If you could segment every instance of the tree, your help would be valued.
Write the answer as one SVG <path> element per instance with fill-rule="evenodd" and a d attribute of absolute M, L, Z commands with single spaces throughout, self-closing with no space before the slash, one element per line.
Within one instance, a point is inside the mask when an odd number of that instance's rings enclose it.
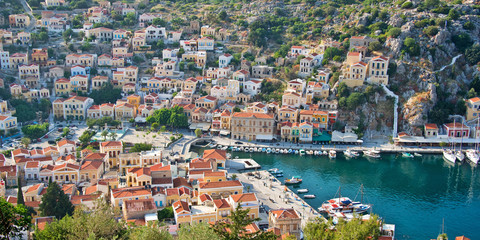
<path fill-rule="evenodd" d="M 90 143 L 91 139 L 95 134 L 95 132 L 93 131 L 87 130 L 82 133 L 83 134 L 79 137 L 79 141 L 84 145 L 88 145 L 86 144 Z"/>
<path fill-rule="evenodd" d="M 49 123 L 42 123 L 44 124 L 31 125 L 27 125 L 22 127 L 22 132 L 27 138 L 31 138 L 36 139 L 41 137 L 47 133 L 49 128 Z M 16 108 L 17 112 L 19 111 L 18 107 L 17 109 Z"/>
<path fill-rule="evenodd" d="M 480 61 L 480 45 L 476 44 L 475 45 L 467 49 L 466 48 L 465 55 L 466 59 L 470 65 L 475 65 L 479 63 Z"/>
<path fill-rule="evenodd" d="M 477 94 L 474 88 L 471 88 L 467 93 L 467 98 L 469 99 L 477 96 Z"/>
<path fill-rule="evenodd" d="M 67 196 L 58 185 L 56 182 L 52 182 L 48 187 L 46 193 L 42 196 L 42 200 L 39 207 L 41 212 L 42 216 L 54 216 L 58 219 L 60 219 L 67 215 L 72 215 L 74 211 L 74 207 Z"/>
<path fill-rule="evenodd" d="M 360 217 L 354 218 L 348 222 L 342 219 L 341 218 L 337 225 L 333 224 L 332 220 L 326 221 L 322 219 L 318 218 L 314 221 L 307 223 L 303 230 L 305 239 L 321 239 L 325 240 L 344 239 L 378 239 L 380 233 L 380 229 L 381 223 L 376 215 L 372 215 L 370 219 L 364 222 Z M 335 230 L 331 231 L 333 227 Z"/>
<path fill-rule="evenodd" d="M 465 33 L 463 33 L 456 35 L 452 36 L 451 40 L 460 51 L 463 51 L 471 46 L 473 42 L 469 34 Z"/>
<path fill-rule="evenodd" d="M 219 12 L 218 15 L 218 20 L 221 21 L 226 21 L 228 20 L 228 16 L 226 11 L 224 10 L 223 10 Z"/>
<path fill-rule="evenodd" d="M 73 216 L 67 216 L 59 220 L 53 222 L 47 225 L 44 230 L 37 229 L 35 232 L 35 239 L 41 240 L 54 239 L 66 239 L 70 240 L 77 239 L 126 239 L 128 234 L 128 229 L 124 227 L 123 223 L 115 220 L 121 216 L 119 210 L 114 208 L 101 198 L 94 203 L 92 210 L 85 207 L 76 209 Z"/>
<path fill-rule="evenodd" d="M 411 38 L 407 37 L 404 41 L 404 47 L 405 51 L 411 55 L 412 56 L 416 56 L 420 55 L 420 48 L 419 46 L 413 38 Z"/>
<path fill-rule="evenodd" d="M 156 122 L 152 123 L 152 127 L 151 125 L 152 130 L 157 130 L 159 127 L 160 126 L 159 123 Z"/>
<path fill-rule="evenodd" d="M 263 232 L 265 231 L 255 232 L 251 233 L 246 231 L 245 227 L 261 219 L 257 218 L 253 218 L 249 217 L 249 209 L 242 209 L 241 204 L 238 204 L 236 209 L 228 216 L 228 221 L 217 222 L 216 224 L 212 226 L 213 229 L 218 236 L 220 236 L 220 239 L 230 240 L 251 239 L 274 240 L 278 237 L 272 232 Z"/>
<path fill-rule="evenodd" d="M 64 127 L 63 130 L 62 137 L 66 137 L 70 132 L 70 129 L 68 127 Z"/>
<path fill-rule="evenodd" d="M 6 201 L 4 198 L 0 197 L 0 236 L 4 239 L 14 239 L 22 237 L 22 232 L 27 230 L 31 223 L 32 219 L 31 215 L 29 215 L 27 210 L 24 205 L 18 204 L 16 207 L 12 204 Z"/>
<path fill-rule="evenodd" d="M 202 130 L 200 129 L 196 129 L 195 132 L 196 137 L 199 138 L 200 138 L 202 134 Z"/>
<path fill-rule="evenodd" d="M 231 180 L 236 180 L 237 179 L 237 175 L 235 174 L 233 174 L 231 178 L 233 179 Z"/>
<path fill-rule="evenodd" d="M 173 209 L 170 205 L 170 207 L 166 207 L 163 209 L 157 212 L 158 220 L 161 221 L 167 219 L 169 219 L 174 218 L 174 214 Z"/>
<path fill-rule="evenodd" d="M 452 20 L 456 20 L 460 17 L 460 13 L 454 9 L 453 8 L 451 9 L 450 10 L 448 14 L 448 19 Z"/>
<path fill-rule="evenodd" d="M 103 88 L 97 90 L 93 90 L 88 96 L 93 99 L 95 104 L 110 103 L 115 102 L 122 97 L 121 94 L 121 89 L 119 88 L 114 88 L 112 84 L 108 83 L 101 87 Z"/>
<path fill-rule="evenodd" d="M 115 141 L 117 137 L 117 133 L 113 131 L 111 132 L 110 132 L 109 136 L 112 141 Z"/>
<path fill-rule="evenodd" d="M 431 37 L 436 35 L 437 34 L 439 30 L 438 31 L 438 27 L 434 26 L 428 26 L 428 27 L 424 29 L 424 33 L 429 36 Z"/>
<path fill-rule="evenodd" d="M 329 47 L 325 50 L 324 55 L 324 59 L 332 60 L 334 56 L 340 56 L 344 53 L 339 49 L 334 47 Z"/>
<path fill-rule="evenodd" d="M 17 179 L 17 205 L 22 204 L 20 205 L 25 205 L 25 204 L 22 188 L 21 180 L 20 175 Z"/>
<path fill-rule="evenodd" d="M 101 134 L 101 135 L 104 139 L 105 142 L 108 135 L 109 134 L 107 130 L 104 130 Z"/>
<path fill-rule="evenodd" d="M 160 18 L 154 18 L 152 24 L 153 22 L 153 25 L 165 27 L 167 23 L 166 22 L 166 21 Z"/>
<path fill-rule="evenodd" d="M 350 93 L 350 91 L 348 87 L 345 82 L 342 82 L 338 85 L 337 90 L 337 97 L 339 98 L 343 97 L 347 97 Z"/>
<path fill-rule="evenodd" d="M 439 0 L 425 0 L 424 5 L 426 7 L 432 9 L 430 8 L 434 8 L 438 6 L 440 2 Z"/>
<path fill-rule="evenodd" d="M 132 230 L 129 235 L 129 239 L 134 240 L 142 240 L 146 239 L 153 240 L 168 240 L 173 239 L 172 234 L 171 236 L 169 232 L 162 228 L 160 228 L 158 222 L 154 222 L 153 224 L 149 224 L 148 226 L 138 226 L 132 229 Z"/>
<path fill-rule="evenodd" d="M 152 144 L 142 143 L 135 143 L 133 147 L 130 150 L 130 152 L 138 152 L 147 151 L 151 150 L 153 145 Z"/>
<path fill-rule="evenodd" d="M 398 37 L 401 33 L 401 29 L 397 27 L 395 27 L 391 28 L 388 32 L 387 35 L 394 38 Z"/>
<path fill-rule="evenodd" d="M 21 142 L 24 147 L 24 148 L 28 148 L 30 143 L 31 143 L 31 139 L 27 137 L 23 137 L 21 140 Z"/>
<path fill-rule="evenodd" d="M 362 93 L 354 92 L 356 93 L 352 93 L 347 99 L 347 103 L 346 101 L 347 107 L 351 110 L 353 110 L 360 105 L 364 101 L 364 97 Z"/>
<path fill-rule="evenodd" d="M 217 240 L 220 238 L 210 226 L 209 224 L 205 223 L 199 223 L 191 225 L 187 224 L 182 224 L 177 232 L 178 236 L 177 240 L 195 240 L 199 239 L 204 240 Z"/>

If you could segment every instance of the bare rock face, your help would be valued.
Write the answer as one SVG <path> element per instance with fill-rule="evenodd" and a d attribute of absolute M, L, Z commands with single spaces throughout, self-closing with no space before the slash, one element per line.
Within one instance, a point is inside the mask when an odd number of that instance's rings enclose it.
<path fill-rule="evenodd" d="M 444 43 L 452 37 L 448 31 L 441 29 L 434 38 L 434 43 L 437 45 L 441 45 L 446 44 Z"/>
<path fill-rule="evenodd" d="M 395 56 L 397 56 L 400 54 L 402 46 L 403 46 L 403 41 L 402 41 L 398 38 L 388 38 L 385 42 L 385 47 L 388 47 L 392 51 Z"/>
<path fill-rule="evenodd" d="M 404 21 L 403 20 L 400 16 L 400 14 L 396 13 L 398 14 L 393 15 L 390 19 L 388 23 L 388 24 L 393 26 L 394 27 L 400 27 L 402 26 Z"/>
<path fill-rule="evenodd" d="M 357 27 L 359 25 L 366 25 L 368 21 L 368 17 L 372 15 L 370 14 L 364 13 L 366 14 L 364 14 L 360 17 L 359 18 L 357 23 Z"/>

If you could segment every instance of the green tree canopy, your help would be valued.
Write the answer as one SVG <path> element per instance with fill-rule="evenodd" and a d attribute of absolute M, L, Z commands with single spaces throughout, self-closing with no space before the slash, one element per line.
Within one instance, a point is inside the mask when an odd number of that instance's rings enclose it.
<path fill-rule="evenodd" d="M 41 124 L 31 125 L 26 125 L 22 127 L 22 131 L 25 136 L 32 139 L 36 139 L 41 137 L 47 133 L 49 129 L 49 123 L 45 123 Z"/>
<path fill-rule="evenodd" d="M 121 94 L 121 89 L 119 88 L 115 88 L 110 84 L 112 83 L 108 83 L 101 88 L 102 89 L 97 90 L 93 90 L 89 95 L 89 97 L 93 99 L 95 104 L 111 103 L 115 103 L 116 101 L 122 97 Z"/>
<path fill-rule="evenodd" d="M 217 240 L 221 238 L 216 234 L 216 233 L 210 226 L 208 223 L 199 223 L 197 224 L 189 225 L 185 224 L 180 226 L 179 230 L 177 232 L 178 236 L 178 240 L 195 240 L 199 239 L 206 240 Z"/>
<path fill-rule="evenodd" d="M 333 225 L 332 221 L 327 221 L 323 219 L 317 218 L 317 220 L 308 223 L 303 230 L 305 239 L 309 240 L 318 239 L 326 240 L 349 239 L 377 239 L 380 235 L 380 231 L 381 223 L 376 215 L 372 215 L 371 219 L 364 221 L 360 218 L 355 218 L 348 222 L 341 219 L 340 220 L 337 225 Z"/>
<path fill-rule="evenodd" d="M 18 204 L 16 207 L 12 204 L 8 202 L 2 197 L 0 197 L 0 237 L 7 239 L 12 239 L 21 236 L 21 232 L 27 230 L 31 224 L 32 219 L 31 215 L 29 215 L 27 210 L 24 205 Z"/>
<path fill-rule="evenodd" d="M 48 187 L 46 193 L 42 196 L 42 200 L 40 204 L 40 209 L 42 216 L 54 216 L 58 219 L 60 219 L 67 215 L 73 215 L 74 207 L 70 201 L 68 197 L 62 190 L 56 182 L 52 182 Z"/>
<path fill-rule="evenodd" d="M 153 145 L 152 144 L 142 143 L 135 143 L 133 147 L 130 150 L 130 152 L 138 152 L 147 151 L 151 150 Z"/>

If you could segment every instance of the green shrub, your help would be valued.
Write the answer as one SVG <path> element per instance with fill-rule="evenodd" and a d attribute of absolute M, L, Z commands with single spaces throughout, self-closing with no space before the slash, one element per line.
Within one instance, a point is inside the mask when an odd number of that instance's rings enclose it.
<path fill-rule="evenodd" d="M 413 7 L 413 3 L 411 2 L 406 2 L 402 4 L 401 7 L 401 8 L 406 9 L 411 9 Z"/>
<path fill-rule="evenodd" d="M 438 27 L 434 26 L 427 26 L 429 27 L 425 28 L 423 32 L 427 35 L 431 37 L 431 36 L 435 36 L 438 32 L 439 31 Z"/>
<path fill-rule="evenodd" d="M 398 37 L 401 33 L 401 29 L 397 27 L 395 27 L 391 28 L 388 32 L 387 35 L 394 38 Z"/>

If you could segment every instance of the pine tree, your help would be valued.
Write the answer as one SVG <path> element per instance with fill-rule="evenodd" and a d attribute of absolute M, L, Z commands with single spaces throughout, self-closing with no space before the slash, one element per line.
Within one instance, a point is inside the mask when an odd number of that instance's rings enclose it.
<path fill-rule="evenodd" d="M 20 177 L 17 178 L 18 184 L 17 201 L 17 205 L 22 204 L 20 205 L 25 205 L 24 197 L 23 195 L 21 181 Z"/>
<path fill-rule="evenodd" d="M 46 193 L 42 197 L 42 201 L 39 207 L 41 212 L 42 216 L 54 216 L 58 219 L 62 218 L 66 215 L 72 215 L 74 211 L 74 207 L 70 201 L 68 197 L 61 189 L 56 182 L 49 183 Z"/>

